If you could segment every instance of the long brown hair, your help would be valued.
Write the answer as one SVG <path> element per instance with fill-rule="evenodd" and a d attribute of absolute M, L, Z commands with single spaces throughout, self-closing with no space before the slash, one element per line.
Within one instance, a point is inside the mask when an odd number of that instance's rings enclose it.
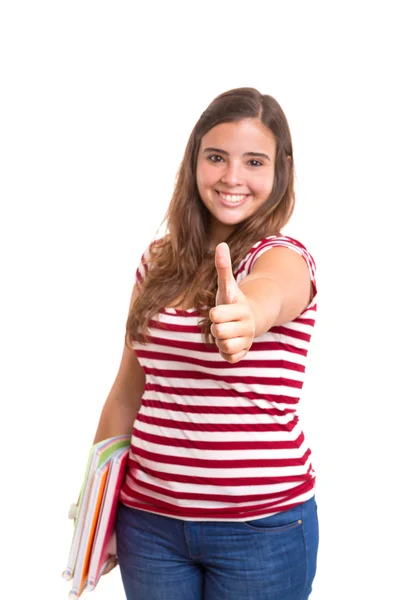
<path fill-rule="evenodd" d="M 217 277 L 213 257 L 206 255 L 210 242 L 209 214 L 200 197 L 196 181 L 196 170 L 198 154 L 202 137 L 210 130 L 221 123 L 238 121 L 250 118 L 257 118 L 273 133 L 276 143 L 275 171 L 273 188 L 268 199 L 252 216 L 237 225 L 226 241 L 229 245 L 234 271 L 254 243 L 270 235 L 277 235 L 291 217 L 294 207 L 294 168 L 291 135 L 286 117 L 277 101 L 269 95 L 263 95 L 254 88 L 239 88 L 224 93 L 216 97 L 200 117 L 189 138 L 177 178 L 172 198 L 163 223 L 167 225 L 167 234 L 153 244 L 147 274 L 140 288 L 140 293 L 131 307 L 126 326 L 126 343 L 130 348 L 132 338 L 145 343 L 150 320 L 163 308 L 170 306 L 173 301 L 194 297 L 194 306 L 202 317 L 202 330 L 206 341 L 211 342 L 209 310 L 214 304 L 217 287 Z"/>

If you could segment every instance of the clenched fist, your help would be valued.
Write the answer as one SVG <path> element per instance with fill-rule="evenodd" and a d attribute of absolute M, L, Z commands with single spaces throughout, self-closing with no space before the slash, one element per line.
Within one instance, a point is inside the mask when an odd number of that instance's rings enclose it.
<path fill-rule="evenodd" d="M 226 243 L 221 243 L 216 247 L 215 256 L 215 264 L 218 275 L 218 288 L 216 298 L 216 306 L 210 310 L 210 318 L 212 322 L 211 331 L 221 355 L 225 360 L 231 363 L 235 363 L 239 361 L 246 355 L 252 344 L 255 332 L 255 324 L 254 317 L 246 297 L 234 279 L 229 248 Z"/>

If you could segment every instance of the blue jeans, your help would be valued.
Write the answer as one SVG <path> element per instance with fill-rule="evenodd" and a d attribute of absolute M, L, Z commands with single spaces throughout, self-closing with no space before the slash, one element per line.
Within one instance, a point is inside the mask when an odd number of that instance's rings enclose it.
<path fill-rule="evenodd" d="M 294 508 L 269 517 L 245 522 L 199 522 L 178 520 L 130 508 L 120 504 L 116 524 L 118 558 L 127 600 L 305 600 L 309 597 L 316 570 L 318 543 L 318 523 L 316 502 L 314 498 Z"/>

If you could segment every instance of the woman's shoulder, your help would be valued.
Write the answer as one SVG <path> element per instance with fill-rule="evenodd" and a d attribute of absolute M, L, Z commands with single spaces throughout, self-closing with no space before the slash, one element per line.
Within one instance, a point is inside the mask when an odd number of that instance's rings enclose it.
<path fill-rule="evenodd" d="M 251 256 L 258 255 L 259 252 L 265 249 L 276 247 L 286 247 L 295 251 L 301 254 L 307 254 L 311 255 L 305 244 L 304 244 L 296 238 L 286 235 L 282 234 L 278 234 L 265 237 L 253 244 L 246 257 Z"/>
<path fill-rule="evenodd" d="M 238 266 L 237 275 L 241 274 L 242 277 L 250 273 L 252 270 L 257 259 L 268 250 L 278 247 L 284 247 L 294 251 L 302 256 L 305 260 L 309 268 L 313 280 L 315 277 L 316 265 L 313 256 L 307 248 L 306 245 L 294 237 L 282 234 L 277 234 L 275 235 L 267 236 L 254 243 L 249 250 Z"/>
<path fill-rule="evenodd" d="M 166 243 L 166 237 L 158 238 L 152 240 L 142 253 L 140 262 L 144 265 L 148 266 L 162 250 Z"/>

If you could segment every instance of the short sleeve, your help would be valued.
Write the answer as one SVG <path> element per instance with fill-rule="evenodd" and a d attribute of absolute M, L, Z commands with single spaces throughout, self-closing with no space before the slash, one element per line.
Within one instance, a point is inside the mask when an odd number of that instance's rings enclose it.
<path fill-rule="evenodd" d="M 140 262 L 136 270 L 135 279 L 135 285 L 140 289 L 151 265 L 152 259 L 152 254 L 154 247 L 158 244 L 160 240 L 155 240 L 149 245 L 142 255 Z"/>
<path fill-rule="evenodd" d="M 265 252 L 275 247 L 286 247 L 296 252 L 302 256 L 307 264 L 313 289 L 313 296 L 315 297 L 317 292 L 316 275 L 316 265 L 313 257 L 304 245 L 297 240 L 287 236 L 270 236 L 259 241 L 253 246 L 242 263 L 239 268 L 240 274 L 239 280 L 250 274 L 258 258 Z"/>
<path fill-rule="evenodd" d="M 150 255 L 150 245 L 142 255 L 140 262 L 136 270 L 135 283 L 139 289 L 140 289 L 148 271 L 148 266 Z"/>

